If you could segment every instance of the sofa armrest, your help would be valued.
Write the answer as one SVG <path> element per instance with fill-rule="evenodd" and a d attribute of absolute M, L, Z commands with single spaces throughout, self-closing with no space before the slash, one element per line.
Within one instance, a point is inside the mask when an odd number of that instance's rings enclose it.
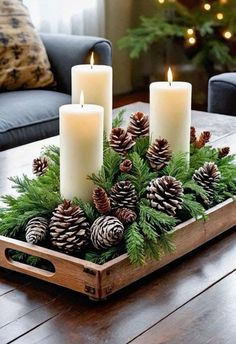
<path fill-rule="evenodd" d="M 81 36 L 72 35 L 52 34 L 42 34 L 40 35 L 46 49 L 57 84 L 57 90 L 64 93 L 71 94 L 71 69 L 74 65 L 86 63 L 89 63 L 91 52 L 93 51 L 95 55 L 95 60 L 97 64 L 111 65 L 112 61 L 112 49 L 110 41 L 99 37 Z"/>

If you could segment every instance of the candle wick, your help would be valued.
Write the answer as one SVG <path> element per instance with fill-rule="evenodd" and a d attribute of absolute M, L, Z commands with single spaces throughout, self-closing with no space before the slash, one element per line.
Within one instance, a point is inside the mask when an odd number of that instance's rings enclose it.
<path fill-rule="evenodd" d="M 93 65 L 91 63 L 91 69 L 93 69 Z"/>
<path fill-rule="evenodd" d="M 171 88 L 172 84 L 169 80 L 169 85 Z"/>
<path fill-rule="evenodd" d="M 85 107 L 83 106 L 85 105 L 81 104 L 81 108 Z"/>

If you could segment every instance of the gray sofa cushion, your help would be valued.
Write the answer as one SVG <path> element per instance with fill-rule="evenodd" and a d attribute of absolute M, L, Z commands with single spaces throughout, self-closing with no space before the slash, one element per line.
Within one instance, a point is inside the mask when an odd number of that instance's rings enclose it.
<path fill-rule="evenodd" d="M 61 105 L 71 103 L 71 97 L 66 94 L 53 91 L 43 90 L 28 90 L 26 91 L 21 91 L 0 93 L 0 150 L 4 150 L 10 148 L 55 135 L 57 135 L 59 130 L 58 119 L 59 114 L 58 110 Z"/>
<path fill-rule="evenodd" d="M 222 73 L 224 74 L 217 75 L 213 77 L 209 80 L 208 93 L 208 110 L 209 112 L 225 114 L 230 115 L 236 115 L 236 73 Z"/>

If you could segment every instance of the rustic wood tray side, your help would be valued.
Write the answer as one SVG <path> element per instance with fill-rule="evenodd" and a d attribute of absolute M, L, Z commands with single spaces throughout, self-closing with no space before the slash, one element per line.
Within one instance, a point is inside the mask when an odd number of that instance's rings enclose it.
<path fill-rule="evenodd" d="M 192 219 L 176 227 L 174 231 L 174 242 L 176 246 L 176 251 L 171 254 L 164 255 L 160 261 L 147 262 L 144 266 L 140 267 L 134 266 L 130 264 L 127 253 L 101 266 L 78 258 L 73 257 L 48 249 L 6 237 L 0 236 L 0 266 L 12 270 L 23 273 L 82 293 L 88 295 L 92 298 L 97 300 L 105 298 L 109 295 L 175 260 L 236 225 L 236 207 L 232 200 L 228 200 L 208 211 L 208 220 L 204 222 Z M 11 259 L 8 253 L 9 249 L 17 250 L 25 253 L 43 258 L 49 261 L 55 267 L 55 272 L 50 272 L 15 261 Z"/>

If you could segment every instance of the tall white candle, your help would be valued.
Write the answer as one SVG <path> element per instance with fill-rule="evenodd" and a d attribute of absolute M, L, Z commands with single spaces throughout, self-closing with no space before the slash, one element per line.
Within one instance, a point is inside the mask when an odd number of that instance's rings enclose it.
<path fill-rule="evenodd" d="M 103 122 L 104 110 L 101 106 L 84 104 L 81 101 L 81 104 L 74 104 L 64 105 L 60 107 L 60 189 L 62 197 L 66 199 L 72 199 L 74 196 L 80 198 L 85 201 L 92 201 L 92 193 L 94 186 L 92 182 L 86 178 L 87 176 L 97 172 L 101 169 L 103 162 Z"/>
<path fill-rule="evenodd" d="M 89 64 L 79 65 L 72 67 L 72 103 L 79 103 L 79 98 L 82 89 L 85 94 L 85 99 L 86 103 L 92 104 L 96 104 L 104 107 L 104 129 L 108 137 L 109 136 L 112 128 L 112 67 L 103 65 L 94 65 L 93 60 L 93 55 L 92 53 L 90 66 Z"/>
<path fill-rule="evenodd" d="M 164 138 L 168 140 L 173 153 L 178 152 L 186 153 L 187 159 L 189 159 L 190 130 L 191 120 L 191 101 L 192 87 L 190 83 L 184 82 L 173 82 L 171 70 L 169 68 L 168 75 L 168 82 L 155 82 L 150 85 L 150 134 L 152 143 L 156 138 Z"/>

